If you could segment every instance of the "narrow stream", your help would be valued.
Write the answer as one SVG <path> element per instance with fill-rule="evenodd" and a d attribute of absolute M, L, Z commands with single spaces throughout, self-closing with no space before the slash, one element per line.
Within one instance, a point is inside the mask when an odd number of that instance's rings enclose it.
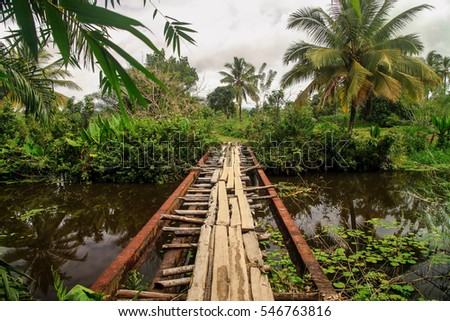
<path fill-rule="evenodd" d="M 0 185 L 0 257 L 18 267 L 34 278 L 33 294 L 36 299 L 53 301 L 56 297 L 53 287 L 52 268 L 59 270 L 66 285 L 69 289 L 76 284 L 90 286 L 155 212 L 176 187 L 177 183 L 162 185 L 75 184 L 71 185 L 57 184 L 50 185 L 40 184 Z M 359 229 L 367 219 L 377 218 L 388 221 L 396 220 L 402 223 L 402 228 L 398 230 L 377 229 L 378 236 L 394 233 L 400 235 L 410 232 L 426 231 L 427 227 L 423 219 L 423 202 L 406 192 L 410 187 L 427 181 L 425 176 L 409 173 L 373 173 L 367 174 L 328 173 L 305 175 L 301 177 L 271 177 L 272 182 L 288 181 L 296 185 L 313 187 L 308 196 L 299 199 L 289 198 L 285 199 L 286 206 L 307 238 L 311 243 L 315 233 L 328 224 Z M 449 300 L 449 280 L 441 280 L 437 285 L 423 284 L 428 299 Z M 448 263 L 438 273 L 448 273 L 450 267 Z M 152 264 L 157 264 L 160 258 L 155 257 Z"/>

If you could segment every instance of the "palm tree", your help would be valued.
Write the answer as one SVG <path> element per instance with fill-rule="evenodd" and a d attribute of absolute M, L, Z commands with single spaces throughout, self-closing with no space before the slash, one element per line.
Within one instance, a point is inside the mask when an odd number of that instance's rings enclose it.
<path fill-rule="evenodd" d="M 40 49 L 52 44 L 56 46 L 66 67 L 71 60 L 94 70 L 96 65 L 100 67 L 104 76 L 101 83 L 103 92 L 115 92 L 124 114 L 123 91 L 126 92 L 131 103 L 137 102 L 143 106 L 147 106 L 147 102 L 140 92 L 127 71 L 117 60 L 119 56 L 163 89 L 168 89 L 166 85 L 134 58 L 111 39 L 109 34 L 111 30 L 121 30 L 126 32 L 143 43 L 147 48 L 156 53 L 161 54 L 157 47 L 152 42 L 139 28 L 146 28 L 141 22 L 108 9 L 108 6 L 120 5 L 120 0 L 108 0 L 104 2 L 104 7 L 98 5 L 96 0 L 81 1 L 77 0 L 63 0 L 24 1 L 4 0 L 0 2 L 0 23 L 16 22 L 18 28 L 9 32 L 8 38 L 12 38 L 14 44 L 23 43 L 29 50 L 36 63 Z M 155 7 L 154 18 L 159 14 L 166 20 L 164 31 L 166 45 L 171 45 L 180 55 L 180 39 L 195 45 L 195 40 L 188 35 L 195 30 L 188 28 L 189 24 L 164 15 Z M 9 74 L 0 69 L 0 77 L 4 85 L 10 78 L 5 75 Z M 143 0 L 143 4 L 152 3 L 149 1 Z M 17 84 L 6 84 L 10 88 Z"/>
<path fill-rule="evenodd" d="M 442 78 L 443 88 L 445 93 L 446 91 L 448 86 L 450 74 L 450 57 L 448 56 L 443 56 L 440 54 L 435 51 L 437 50 L 432 50 L 434 51 L 429 52 L 426 58 L 426 60 L 427 64 Z"/>
<path fill-rule="evenodd" d="M 258 82 L 258 89 L 259 91 L 258 100 L 256 103 L 256 107 L 258 110 L 260 106 L 264 103 L 267 93 L 268 93 L 277 74 L 277 72 L 271 69 L 269 69 L 266 73 L 265 69 L 268 65 L 264 62 L 261 66 L 258 72 L 259 77 Z"/>
<path fill-rule="evenodd" d="M 225 67 L 229 69 L 229 72 L 223 71 L 218 72 L 224 77 L 219 81 L 230 85 L 234 92 L 235 98 L 237 103 L 239 107 L 239 118 L 242 122 L 242 105 L 243 99 L 246 103 L 248 95 L 254 102 L 258 101 L 258 93 L 257 82 L 259 78 L 259 75 L 255 74 L 255 67 L 252 65 L 246 62 L 244 58 L 234 57 L 234 61 L 233 64 L 229 63 L 225 63 Z"/>
<path fill-rule="evenodd" d="M 417 34 L 399 35 L 399 31 L 421 11 L 432 8 L 430 5 L 420 5 L 407 10 L 389 20 L 388 15 L 396 1 L 388 0 L 381 1 L 371 0 L 342 0 L 336 5 L 331 6 L 328 13 L 321 8 L 308 8 L 300 9 L 290 15 L 287 28 L 306 31 L 314 43 L 302 41 L 296 42 L 287 49 L 284 56 L 284 64 L 295 64 L 282 78 L 282 85 L 286 87 L 298 82 L 311 80 L 297 100 L 297 104 L 303 102 L 315 91 L 323 92 L 322 103 L 336 94 L 343 110 L 350 113 L 349 130 L 353 129 L 357 108 L 364 104 L 370 96 L 381 96 L 395 102 L 403 95 L 414 101 L 421 101 L 425 96 L 425 85 L 439 85 L 440 80 L 436 73 L 417 56 L 424 48 Z"/>
<path fill-rule="evenodd" d="M 26 114 L 31 114 L 39 117 L 44 120 L 48 120 L 51 110 L 48 106 L 51 106 L 55 98 L 52 81 L 46 77 L 44 70 L 38 66 L 29 63 L 26 59 L 12 55 L 4 46 L 0 45 L 0 74 L 4 76 L 0 78 L 0 101 L 5 100 L 11 101 L 25 107 Z"/>

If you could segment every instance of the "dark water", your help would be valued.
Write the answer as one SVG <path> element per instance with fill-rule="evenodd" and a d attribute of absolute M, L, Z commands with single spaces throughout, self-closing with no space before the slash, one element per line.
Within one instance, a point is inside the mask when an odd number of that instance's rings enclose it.
<path fill-rule="evenodd" d="M 43 300 L 55 299 L 51 269 L 58 269 L 69 289 L 76 284 L 90 286 L 155 212 L 178 184 L 158 185 L 119 185 L 113 184 L 61 185 L 24 184 L 10 186 L 0 185 L 0 256 L 25 271 L 37 281 L 34 285 L 34 297 Z M 425 203 L 408 193 L 411 187 L 427 184 L 427 178 L 421 175 L 397 173 L 393 174 L 374 173 L 370 174 L 329 173 L 308 175 L 301 177 L 271 177 L 272 182 L 289 181 L 300 186 L 311 186 L 312 190 L 307 198 L 294 199 L 286 198 L 285 203 L 298 225 L 312 243 L 315 232 L 324 225 L 331 224 L 359 229 L 367 219 L 377 218 L 388 221 L 395 220 L 403 223 L 401 228 L 393 230 L 377 229 L 378 236 L 390 233 L 401 235 L 411 231 L 424 233 L 430 226 L 423 217 Z M 449 299 L 449 281 L 442 278 L 435 278 L 435 285 L 424 282 L 421 286 L 427 297 L 440 300 Z M 449 265 L 439 267 L 439 271 L 429 271 L 429 264 L 422 268 L 416 267 L 418 277 L 424 273 L 434 273 L 438 276 L 449 272 Z M 271 220 L 270 213 L 261 213 L 260 219 Z M 145 269 L 152 270 L 153 266 L 143 265 Z"/>
<path fill-rule="evenodd" d="M 51 300 L 56 298 L 53 288 L 52 268 L 59 270 L 65 284 L 69 289 L 77 283 L 89 287 L 136 234 L 175 189 L 178 184 L 154 185 L 118 185 L 114 184 L 66 185 L 23 184 L 10 186 L 0 185 L 0 257 L 18 267 L 34 278 L 33 294 L 36 299 Z"/>
<path fill-rule="evenodd" d="M 375 231 L 378 237 L 393 234 L 399 236 L 404 236 L 411 232 L 426 236 L 430 235 L 429 231 L 447 229 L 443 234 L 448 238 L 450 219 L 448 212 L 440 217 L 434 212 L 430 215 L 430 203 L 423 200 L 420 196 L 420 191 L 429 188 L 429 178 L 425 174 L 415 173 L 327 173 L 319 174 L 315 173 L 294 177 L 270 177 L 272 183 L 283 182 L 288 182 L 300 187 L 310 186 L 311 190 L 307 197 L 293 198 L 285 198 L 284 203 L 311 245 L 321 247 L 321 242 L 316 242 L 314 236 L 321 231 L 323 227 L 328 225 L 337 226 L 353 229 L 364 229 L 364 224 L 367 220 L 378 219 L 387 223 L 395 221 L 399 223 L 399 227 L 391 228 L 378 227 Z M 428 262 L 423 262 L 404 272 L 408 281 L 421 280 L 414 284 L 427 299 L 450 300 L 450 264 L 433 265 Z M 438 238 L 437 242 L 445 241 Z"/>

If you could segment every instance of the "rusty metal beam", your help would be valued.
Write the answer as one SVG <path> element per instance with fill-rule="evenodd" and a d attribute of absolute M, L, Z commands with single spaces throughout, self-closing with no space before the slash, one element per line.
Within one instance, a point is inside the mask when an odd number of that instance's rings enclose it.
<path fill-rule="evenodd" d="M 207 152 L 197 163 L 197 169 L 192 170 L 183 181 L 159 209 L 150 219 L 126 247 L 100 276 L 91 287 L 92 291 L 99 292 L 105 295 L 111 295 L 117 291 L 126 274 L 129 270 L 133 269 L 137 262 L 142 260 L 141 256 L 145 253 L 149 253 L 148 246 L 153 244 L 161 229 L 164 223 L 161 219 L 161 215 L 166 214 L 170 214 L 175 208 L 179 207 L 181 202 L 180 197 L 186 194 L 187 190 L 196 179 L 200 173 L 198 168 L 205 163 L 211 152 Z"/>
<path fill-rule="evenodd" d="M 275 209 L 274 215 L 277 215 L 283 228 L 287 233 L 289 239 L 302 262 L 311 275 L 314 282 L 320 294 L 322 300 L 333 300 L 337 299 L 337 294 L 328 278 L 327 278 L 318 262 L 314 256 L 309 246 L 303 237 L 298 227 L 282 201 L 279 197 L 274 187 L 267 188 L 267 190 L 270 197 L 273 197 L 267 200 L 272 203 L 272 204 Z M 267 186 L 272 185 L 270 181 L 261 167 L 253 152 L 248 148 L 249 153 L 252 158 L 258 174 L 263 184 Z"/>

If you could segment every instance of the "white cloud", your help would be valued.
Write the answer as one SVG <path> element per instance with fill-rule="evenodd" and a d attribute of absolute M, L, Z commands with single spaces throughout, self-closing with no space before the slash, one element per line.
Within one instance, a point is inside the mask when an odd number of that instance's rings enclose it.
<path fill-rule="evenodd" d="M 243 57 L 258 68 L 262 62 L 267 62 L 268 67 L 278 71 L 277 81 L 287 69 L 282 63 L 282 57 L 284 52 L 292 42 L 307 37 L 298 31 L 286 30 L 288 16 L 297 9 L 307 6 L 319 6 L 327 8 L 330 4 L 330 0 L 206 0 L 155 0 L 155 4 L 165 14 L 190 23 L 198 33 L 194 36 L 198 46 L 187 45 L 182 47 L 182 56 L 188 56 L 191 65 L 196 68 L 201 79 L 205 79 L 206 88 L 210 91 L 220 84 L 218 71 L 223 69 L 225 62 L 231 62 L 234 56 Z M 394 14 L 419 4 L 428 3 L 435 6 L 434 10 L 422 12 L 405 28 L 405 33 L 419 33 L 425 45 L 424 55 L 433 48 L 445 55 L 450 55 L 450 38 L 448 34 L 450 14 L 450 0 L 400 0 L 396 2 Z M 137 19 L 145 24 L 153 33 L 144 31 L 159 48 L 164 45 L 163 36 L 164 20 L 160 17 L 152 20 L 153 6 L 142 7 L 142 0 L 122 1 L 122 6 L 118 8 L 119 12 Z M 113 40 L 140 61 L 145 54 L 149 52 L 143 44 L 126 33 L 112 32 Z M 79 97 L 97 90 L 98 86 L 98 76 L 88 71 L 74 71 L 75 80 L 85 89 L 82 93 L 64 92 Z"/>

